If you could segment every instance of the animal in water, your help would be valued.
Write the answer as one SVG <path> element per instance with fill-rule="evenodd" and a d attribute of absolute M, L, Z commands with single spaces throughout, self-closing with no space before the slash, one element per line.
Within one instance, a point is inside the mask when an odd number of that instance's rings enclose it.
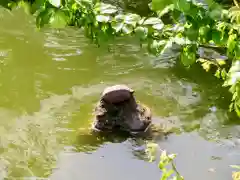
<path fill-rule="evenodd" d="M 92 130 L 99 132 L 114 132 L 119 130 L 127 132 L 135 135 L 147 131 L 151 124 L 152 115 L 151 110 L 147 107 L 141 104 L 136 102 L 134 95 L 134 90 L 123 84 L 118 84 L 120 85 L 116 85 L 110 86 L 105 88 L 101 95 L 100 99 L 97 103 L 94 109 L 94 119 L 92 125 Z"/>

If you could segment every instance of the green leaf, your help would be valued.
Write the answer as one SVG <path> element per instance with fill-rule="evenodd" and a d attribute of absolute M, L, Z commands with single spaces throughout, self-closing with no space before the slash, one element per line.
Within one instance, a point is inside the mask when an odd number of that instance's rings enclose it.
<path fill-rule="evenodd" d="M 234 109 L 238 116 L 240 117 L 240 108 L 238 104 L 236 102 L 234 105 Z"/>
<path fill-rule="evenodd" d="M 36 26 L 39 28 L 43 27 L 44 25 L 49 23 L 51 17 L 54 12 L 55 11 L 51 8 L 49 9 L 44 9 L 38 13 L 37 17 L 36 18 Z"/>
<path fill-rule="evenodd" d="M 161 41 L 157 40 L 153 40 L 150 46 L 150 51 L 155 54 L 159 54 L 160 53 L 161 55 L 163 48 L 165 48 L 166 44 L 167 44 L 166 40 L 159 40 Z"/>
<path fill-rule="evenodd" d="M 155 11 L 160 11 L 164 9 L 165 7 L 171 4 L 172 4 L 172 0 L 152 0 L 151 7 L 152 10 Z"/>
<path fill-rule="evenodd" d="M 98 4 L 100 5 L 96 7 L 96 10 L 99 10 L 101 14 L 113 14 L 117 12 L 118 11 L 116 7 L 109 4 L 101 3 Z"/>
<path fill-rule="evenodd" d="M 169 12 L 174 10 L 174 6 L 175 5 L 171 4 L 167 6 L 162 10 L 157 12 L 159 17 L 161 17 Z"/>
<path fill-rule="evenodd" d="M 67 23 L 67 17 L 64 12 L 60 11 L 55 11 L 57 12 L 53 13 L 51 17 L 49 23 L 50 21 L 51 26 L 55 28 L 62 28 L 66 27 Z"/>
<path fill-rule="evenodd" d="M 233 52 L 234 49 L 236 44 L 236 40 L 235 40 L 237 36 L 235 35 L 237 34 L 231 34 L 229 37 L 227 42 L 227 46 L 228 54 Z"/>
<path fill-rule="evenodd" d="M 158 30 L 162 30 L 164 26 L 164 24 L 156 24 L 152 26 L 154 29 Z"/>
<path fill-rule="evenodd" d="M 240 169 L 240 166 L 238 165 L 231 165 L 229 166 L 236 169 Z"/>
<path fill-rule="evenodd" d="M 101 15 L 97 15 L 96 18 L 97 21 L 100 22 L 109 22 L 111 18 L 110 17 L 110 16 Z"/>
<path fill-rule="evenodd" d="M 198 33 L 199 31 L 198 30 L 193 28 L 194 27 L 189 27 L 191 28 L 186 28 L 185 31 L 185 33 L 188 39 L 192 41 L 196 41 L 198 37 Z"/>
<path fill-rule="evenodd" d="M 218 78 L 221 78 L 221 70 L 219 69 L 218 68 L 214 75 Z"/>
<path fill-rule="evenodd" d="M 201 26 L 199 29 L 199 34 L 200 42 L 205 43 L 207 43 L 210 39 L 211 41 L 211 35 L 212 35 L 210 31 L 210 29 L 211 31 L 210 26 L 208 26 L 204 25 L 206 26 Z"/>
<path fill-rule="evenodd" d="M 224 67 L 221 72 L 221 76 L 223 80 L 226 80 L 227 76 L 227 72 Z"/>
<path fill-rule="evenodd" d="M 124 21 L 125 17 L 125 15 L 121 14 L 117 14 L 119 15 L 116 15 L 114 19 L 117 21 Z"/>
<path fill-rule="evenodd" d="M 141 17 L 139 15 L 135 14 L 127 14 L 124 19 L 124 21 L 126 24 L 130 24 L 135 27 L 137 23 L 137 22 L 141 20 Z"/>
<path fill-rule="evenodd" d="M 137 37 L 142 40 L 146 39 L 148 31 L 148 29 L 143 27 L 140 27 L 140 26 L 136 28 L 135 31 Z"/>
<path fill-rule="evenodd" d="M 112 22 L 112 26 L 114 30 L 115 29 L 116 32 L 122 31 L 121 30 L 124 25 L 124 23 L 120 22 Z"/>
<path fill-rule="evenodd" d="M 196 51 L 193 50 L 196 49 L 191 47 L 193 46 L 186 46 L 188 47 L 184 47 L 180 57 L 181 59 L 181 63 L 182 61 L 183 65 L 188 67 L 194 63 L 195 61 L 196 63 Z"/>
<path fill-rule="evenodd" d="M 174 0 L 175 8 L 183 12 L 188 12 L 190 9 L 190 3 L 186 0 L 176 0 L 175 2 Z"/>
<path fill-rule="evenodd" d="M 173 174 L 175 172 L 173 171 L 175 170 L 171 169 L 165 173 L 165 175 L 167 178 Z"/>
<path fill-rule="evenodd" d="M 218 45 L 219 44 L 221 44 L 221 32 L 217 30 L 213 29 L 211 32 L 212 36 L 212 41 L 213 39 L 214 43 Z"/>
<path fill-rule="evenodd" d="M 164 163 L 160 161 L 158 165 L 159 169 L 163 170 L 162 169 L 166 166 L 165 165 Z"/>
<path fill-rule="evenodd" d="M 170 39 L 172 40 L 170 41 L 174 42 L 179 45 L 186 45 L 191 44 L 193 43 L 189 40 L 185 38 L 181 37 L 174 37 Z"/>
<path fill-rule="evenodd" d="M 60 7 L 61 5 L 61 0 L 48 0 L 49 2 L 50 3 L 54 6 L 56 7 Z"/>
<path fill-rule="evenodd" d="M 149 18 L 148 19 L 144 21 L 143 25 L 152 25 L 159 24 L 163 24 L 163 21 L 162 23 L 161 19 L 153 17 Z"/>
<path fill-rule="evenodd" d="M 125 24 L 122 26 L 122 32 L 126 34 L 129 34 L 133 32 L 133 27 L 129 25 Z"/>
<path fill-rule="evenodd" d="M 235 47 L 235 51 L 233 52 L 235 52 L 235 56 L 236 58 L 240 58 L 240 43 L 238 41 Z"/>
<path fill-rule="evenodd" d="M 15 2 L 9 2 L 9 0 L 1 0 L 0 2 L 0 6 L 2 6 L 3 7 L 11 10 L 14 6 L 15 8 L 17 3 Z"/>
<path fill-rule="evenodd" d="M 206 35 L 207 35 L 207 34 L 210 29 L 210 27 L 208 26 L 201 26 L 199 29 L 199 35 L 204 35 L 202 36 Z"/>
<path fill-rule="evenodd" d="M 209 12 L 209 17 L 213 18 L 211 19 L 220 20 L 221 18 L 222 13 L 222 9 L 221 5 L 217 4 L 218 3 L 213 3 L 211 7 L 209 9 L 208 14 Z"/>
<path fill-rule="evenodd" d="M 33 4 L 32 2 L 31 9 L 32 10 L 30 10 L 33 15 L 36 11 L 37 11 L 43 7 L 44 3 L 44 1 L 40 0 L 35 0 Z"/>

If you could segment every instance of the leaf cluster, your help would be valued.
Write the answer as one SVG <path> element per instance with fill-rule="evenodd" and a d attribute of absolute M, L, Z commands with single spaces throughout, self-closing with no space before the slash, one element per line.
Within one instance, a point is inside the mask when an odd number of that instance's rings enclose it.
<path fill-rule="evenodd" d="M 161 180 L 184 180 L 184 179 L 179 173 L 176 168 L 175 164 L 174 163 L 174 159 L 176 158 L 176 154 L 166 154 L 168 153 L 164 150 L 160 150 L 162 151 L 158 165 L 159 168 L 162 172 Z M 154 143 L 152 143 L 148 142 L 146 151 L 149 156 L 151 163 L 156 157 L 156 152 L 158 148 L 158 144 Z M 170 169 L 166 168 L 170 165 L 171 165 Z"/>

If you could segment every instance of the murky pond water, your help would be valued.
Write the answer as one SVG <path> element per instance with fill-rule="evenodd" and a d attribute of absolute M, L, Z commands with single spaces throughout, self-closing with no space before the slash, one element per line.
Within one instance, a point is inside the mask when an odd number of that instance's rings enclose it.
<path fill-rule="evenodd" d="M 148 56 L 144 50 L 139 48 L 138 44 L 130 38 L 116 40 L 110 48 L 105 47 L 98 48 L 83 36 L 82 32 L 77 29 L 69 28 L 60 31 L 48 29 L 40 31 L 36 30 L 33 19 L 19 10 L 11 13 L 1 11 L 0 22 L 0 110 L 1 123 L 0 129 L 1 157 L 0 165 L 2 180 L 7 168 L 9 175 L 7 179 L 18 179 L 22 177 L 48 177 L 54 180 L 75 180 L 79 179 L 96 180 L 106 180 L 119 179 L 132 180 L 159 179 L 161 173 L 157 166 L 157 162 L 149 163 L 141 150 L 144 143 L 140 139 L 120 138 L 112 137 L 111 140 L 98 139 L 89 134 L 88 130 L 93 106 L 99 98 L 99 94 L 107 85 L 120 83 L 124 83 L 135 89 L 137 99 L 152 108 L 155 119 L 166 121 L 172 120 L 181 133 L 169 135 L 167 139 L 159 137 L 155 139 L 162 149 L 178 154 L 176 161 L 177 167 L 186 180 L 223 180 L 230 179 L 232 170 L 228 165 L 240 163 L 239 142 L 240 129 L 237 118 L 227 112 L 228 100 L 223 98 L 226 94 L 214 77 L 204 73 L 198 66 L 186 71 L 182 66 L 174 65 L 174 61 Z"/>

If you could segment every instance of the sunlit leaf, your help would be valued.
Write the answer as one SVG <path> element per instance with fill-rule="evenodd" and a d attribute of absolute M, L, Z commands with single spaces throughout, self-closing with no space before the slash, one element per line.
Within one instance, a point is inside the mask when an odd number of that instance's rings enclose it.
<path fill-rule="evenodd" d="M 172 161 L 175 157 L 176 158 L 177 155 L 175 154 L 169 154 L 168 156 Z"/>
<path fill-rule="evenodd" d="M 152 26 L 154 29 L 158 30 L 162 30 L 164 26 L 164 24 L 156 24 Z"/>
<path fill-rule="evenodd" d="M 174 6 L 175 5 L 171 4 L 165 7 L 164 8 L 163 10 L 159 11 L 158 12 L 158 16 L 161 17 L 169 12 L 174 10 Z"/>
<path fill-rule="evenodd" d="M 170 177 L 174 172 L 173 168 L 172 170 L 171 168 L 169 171 L 165 173 L 166 178 Z"/>
<path fill-rule="evenodd" d="M 150 18 L 149 18 L 146 20 L 145 20 L 143 24 L 146 25 L 153 25 L 158 24 L 162 24 L 164 23 L 160 20 L 162 19 L 152 17 Z"/>
<path fill-rule="evenodd" d="M 127 14 L 124 19 L 124 21 L 126 24 L 130 24 L 134 26 L 136 26 L 137 22 L 140 21 L 141 17 L 139 15 L 135 14 Z"/>
<path fill-rule="evenodd" d="M 186 12 L 190 10 L 190 5 L 188 1 L 186 0 L 176 0 L 175 2 L 174 0 L 175 7 L 181 11 Z"/>
<path fill-rule="evenodd" d="M 118 32 L 123 28 L 124 24 L 125 23 L 119 22 L 121 23 L 117 22 L 112 22 L 112 26 L 114 30 L 115 29 L 116 32 Z"/>
<path fill-rule="evenodd" d="M 236 6 L 235 6 L 229 9 L 229 15 L 231 18 L 231 22 L 232 22 L 236 21 L 239 25 L 240 21 L 240 8 Z"/>
<path fill-rule="evenodd" d="M 240 178 L 240 172 L 233 172 L 232 175 L 233 180 L 239 180 Z"/>
<path fill-rule="evenodd" d="M 228 53 L 231 53 L 234 49 L 236 44 L 236 40 L 235 40 L 237 36 L 235 35 L 237 34 L 231 34 L 228 39 L 227 44 Z"/>
<path fill-rule="evenodd" d="M 203 63 L 202 64 L 203 69 L 207 71 L 208 72 L 209 71 L 211 67 L 211 63 L 207 61 Z M 219 71 L 219 73 L 220 73 L 220 72 Z"/>
<path fill-rule="evenodd" d="M 140 27 L 140 26 L 136 28 L 135 31 L 136 35 L 138 38 L 143 40 L 144 39 L 147 37 L 148 29 L 143 27 Z"/>
<path fill-rule="evenodd" d="M 110 16 L 101 15 L 97 15 L 96 18 L 97 21 L 102 22 L 109 22 L 111 18 L 110 17 Z"/>
<path fill-rule="evenodd" d="M 122 29 L 123 33 L 128 34 L 132 33 L 133 31 L 133 27 L 129 25 L 125 24 L 122 26 Z"/>
<path fill-rule="evenodd" d="M 238 104 L 236 103 L 234 103 L 234 109 L 238 116 L 240 116 L 240 108 Z"/>
<path fill-rule="evenodd" d="M 121 14 L 117 14 L 119 15 L 116 15 L 114 19 L 117 21 L 123 21 L 125 19 L 125 15 Z"/>
<path fill-rule="evenodd" d="M 217 63 L 221 66 L 226 64 L 226 60 L 224 59 L 216 58 Z"/>
<path fill-rule="evenodd" d="M 215 75 L 217 78 L 221 78 L 221 70 L 219 69 L 217 69 L 216 73 L 215 71 Z"/>
<path fill-rule="evenodd" d="M 167 42 L 164 40 L 153 40 L 151 46 L 150 47 L 154 53 L 155 54 L 159 54 L 160 51 L 160 54 L 162 50 L 165 46 Z"/>
<path fill-rule="evenodd" d="M 101 14 L 112 14 L 117 12 L 118 11 L 116 7 L 109 4 L 106 4 L 101 2 L 100 4 L 99 2 L 99 6 L 95 8 L 99 10 Z"/>
<path fill-rule="evenodd" d="M 221 76 L 223 80 L 226 80 L 227 76 L 227 72 L 224 67 L 221 71 Z"/>
<path fill-rule="evenodd" d="M 170 41 L 174 42 L 179 45 L 184 45 L 191 44 L 193 43 L 189 40 L 185 38 L 181 37 L 174 37 L 170 39 L 172 40 Z"/>
<path fill-rule="evenodd" d="M 163 10 L 166 6 L 172 4 L 172 0 L 152 0 L 151 7 L 151 9 L 155 11 L 159 11 Z"/>
<path fill-rule="evenodd" d="M 231 165 L 229 166 L 236 169 L 240 169 L 240 166 L 238 165 Z"/>
<path fill-rule="evenodd" d="M 238 41 L 237 43 L 234 50 L 235 50 L 234 53 L 235 51 L 235 56 L 236 58 L 240 58 L 240 43 Z"/>
<path fill-rule="evenodd" d="M 180 57 L 181 61 L 183 64 L 183 65 L 188 67 L 189 66 L 193 64 L 196 60 L 196 52 L 192 51 L 190 47 L 186 46 L 188 47 L 184 47 Z"/>
<path fill-rule="evenodd" d="M 49 2 L 50 3 L 54 6 L 56 7 L 60 7 L 61 5 L 61 0 L 48 0 Z"/>
<path fill-rule="evenodd" d="M 64 12 L 60 11 L 56 11 L 58 12 L 53 13 L 51 17 L 49 23 L 50 21 L 51 26 L 55 28 L 62 28 L 66 27 L 67 23 L 67 17 Z"/>
<path fill-rule="evenodd" d="M 163 169 L 164 168 L 164 164 L 161 162 L 159 162 L 158 167 L 159 169 Z"/>

